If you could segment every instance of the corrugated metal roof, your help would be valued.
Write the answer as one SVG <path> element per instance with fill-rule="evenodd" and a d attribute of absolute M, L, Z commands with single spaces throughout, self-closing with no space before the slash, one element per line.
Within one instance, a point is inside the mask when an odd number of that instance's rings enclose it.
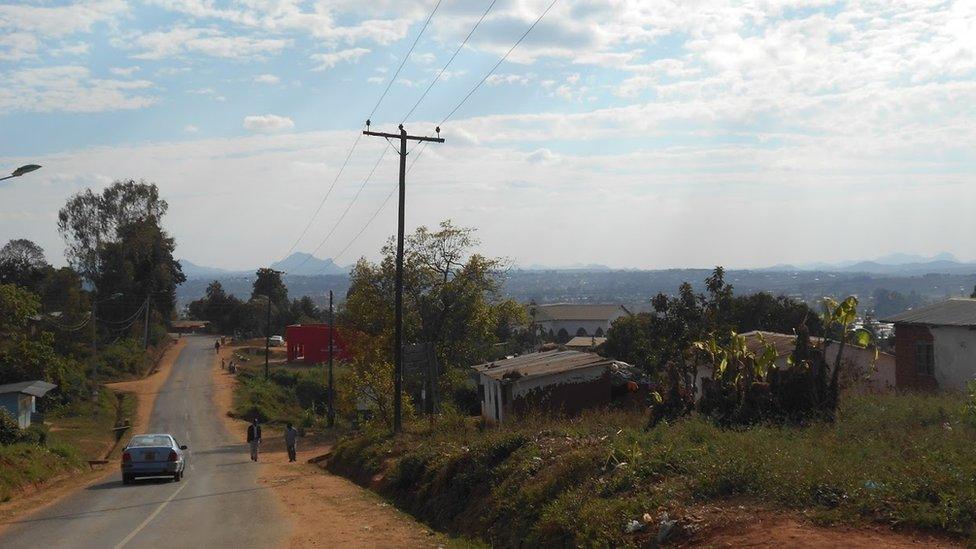
<path fill-rule="evenodd" d="M 613 361 L 593 353 L 569 350 L 559 351 L 557 350 L 527 354 L 503 360 L 478 365 L 471 367 L 476 371 L 497 380 L 503 379 L 505 375 L 516 371 L 521 374 L 520 378 L 543 376 L 602 365 L 609 366 Z"/>
<path fill-rule="evenodd" d="M 58 386 L 44 381 L 36 380 L 0 385 L 0 394 L 15 393 L 19 393 L 31 395 L 37 397 L 42 397 L 51 390 Z"/>
<path fill-rule="evenodd" d="M 535 321 L 580 320 L 609 320 L 630 312 L 620 304 L 546 304 L 530 306 L 529 311 L 536 310 Z"/>
<path fill-rule="evenodd" d="M 594 347 L 602 344 L 608 339 L 605 337 L 581 336 L 576 336 L 569 340 L 565 345 L 567 347 Z"/>
<path fill-rule="evenodd" d="M 883 319 L 882 322 L 901 324 L 911 324 L 953 326 L 976 326 L 976 299 L 966 298 L 953 298 L 942 302 L 908 311 Z"/>

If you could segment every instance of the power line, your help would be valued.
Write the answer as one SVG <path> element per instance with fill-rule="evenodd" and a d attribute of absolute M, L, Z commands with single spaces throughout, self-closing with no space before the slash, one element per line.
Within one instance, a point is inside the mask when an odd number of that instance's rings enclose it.
<path fill-rule="evenodd" d="M 348 213 L 359 197 L 369 180 L 370 180 L 385 156 L 388 149 L 384 148 L 379 158 L 371 170 L 342 214 L 333 225 L 331 229 L 328 233 L 319 243 L 315 248 L 298 266 L 291 268 L 292 272 L 297 272 L 325 243 L 332 235 L 338 226 Z"/>
<path fill-rule="evenodd" d="M 295 249 L 307 233 L 321 211 L 325 203 L 330 196 L 338 180 L 344 171 L 353 153 L 357 147 L 363 134 L 359 133 L 350 148 L 342 164 L 336 174 L 328 190 L 321 200 L 313 214 L 299 236 L 284 255 L 283 259 L 288 257 Z M 395 72 L 381 95 L 374 106 L 368 118 L 372 118 L 378 108 L 387 94 L 390 88 L 402 69 L 406 61 L 418 43 L 440 5 L 442 0 L 438 0 L 434 7 L 428 16 L 423 26 Z"/>
<path fill-rule="evenodd" d="M 454 60 L 461 50 L 466 44 L 476 30 L 484 20 L 495 4 L 498 0 L 492 0 L 484 12 L 476 23 L 451 56 L 447 62 L 440 70 L 434 79 L 430 83 L 411 109 L 403 117 L 403 124 L 412 115 L 415 110 L 428 94 L 431 89 L 444 73 Z"/>
<path fill-rule="evenodd" d="M 331 194 L 339 178 L 344 171 L 348 163 L 362 136 L 361 132 L 357 136 L 347 154 L 342 164 L 336 174 L 327 192 L 323 197 L 312 216 L 299 236 L 284 255 L 286 259 L 294 250 L 307 233 L 307 232 L 317 217 L 325 203 Z"/>
<path fill-rule="evenodd" d="M 424 24 L 410 48 L 404 56 L 399 66 L 391 78 L 379 99 L 367 118 L 371 119 L 375 113 L 383 99 L 384 99 L 393 83 L 396 79 L 429 24 L 432 18 L 441 4 L 441 0 L 437 0 L 437 2 L 427 18 Z"/>
<path fill-rule="evenodd" d="M 545 16 L 548 13 L 558 0 L 552 0 L 548 6 L 504 55 L 498 61 L 492 68 L 468 93 L 458 104 L 440 123 L 441 126 L 451 118 L 494 72 L 507 58 Z"/>
<path fill-rule="evenodd" d="M 380 213 L 388 203 L 398 188 L 395 184 L 391 189 L 381 204 L 353 238 L 347 244 L 333 259 L 333 263 L 346 252 L 359 238 L 373 221 L 377 218 Z M 423 142 L 423 146 L 414 158 L 407 171 L 408 174 L 426 148 L 426 142 Z M 325 271 L 322 268 L 317 274 Z"/>

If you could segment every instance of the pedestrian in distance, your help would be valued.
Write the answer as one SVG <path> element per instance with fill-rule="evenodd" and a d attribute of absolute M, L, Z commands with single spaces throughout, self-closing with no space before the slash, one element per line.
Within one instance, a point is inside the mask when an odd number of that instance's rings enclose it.
<path fill-rule="evenodd" d="M 219 353 L 220 349 L 220 340 L 218 339 L 219 340 L 215 340 L 214 345 L 215 351 Z"/>
<path fill-rule="evenodd" d="M 286 424 L 284 436 L 289 462 L 295 462 L 296 460 L 298 431 L 293 426 L 290 422 Z"/>
<path fill-rule="evenodd" d="M 247 430 L 247 441 L 250 447 L 251 460 L 257 462 L 258 460 L 258 452 L 262 437 L 261 427 L 258 423 L 258 419 L 255 417 L 252 421 Z"/>

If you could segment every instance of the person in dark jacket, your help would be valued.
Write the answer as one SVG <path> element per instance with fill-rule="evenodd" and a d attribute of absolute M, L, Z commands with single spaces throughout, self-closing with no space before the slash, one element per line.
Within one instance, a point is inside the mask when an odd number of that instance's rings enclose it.
<path fill-rule="evenodd" d="M 284 436 L 289 462 L 295 462 L 296 458 L 298 432 L 289 421 L 286 425 Z"/>
<path fill-rule="evenodd" d="M 258 423 L 258 419 L 254 418 L 249 426 L 247 430 L 247 441 L 250 447 L 251 460 L 257 462 L 258 460 L 258 450 L 262 439 L 261 427 Z"/>

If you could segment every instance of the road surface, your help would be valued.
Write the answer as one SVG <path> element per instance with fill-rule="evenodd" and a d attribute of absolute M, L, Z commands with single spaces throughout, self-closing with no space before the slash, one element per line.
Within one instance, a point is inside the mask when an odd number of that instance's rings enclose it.
<path fill-rule="evenodd" d="M 251 462 L 241 433 L 228 433 L 211 398 L 213 389 L 210 371 L 213 361 L 213 338 L 190 336 L 156 400 L 150 423 L 150 432 L 170 433 L 190 449 L 190 460 L 184 480 L 177 483 L 170 480 L 140 480 L 132 485 L 122 485 L 120 472 L 79 491 L 40 512 L 14 521 L 0 537 L 0 546 L 5 549 L 45 547 L 98 548 L 143 547 L 277 547 L 287 541 L 288 531 L 273 493 L 257 484 L 257 466 Z"/>

